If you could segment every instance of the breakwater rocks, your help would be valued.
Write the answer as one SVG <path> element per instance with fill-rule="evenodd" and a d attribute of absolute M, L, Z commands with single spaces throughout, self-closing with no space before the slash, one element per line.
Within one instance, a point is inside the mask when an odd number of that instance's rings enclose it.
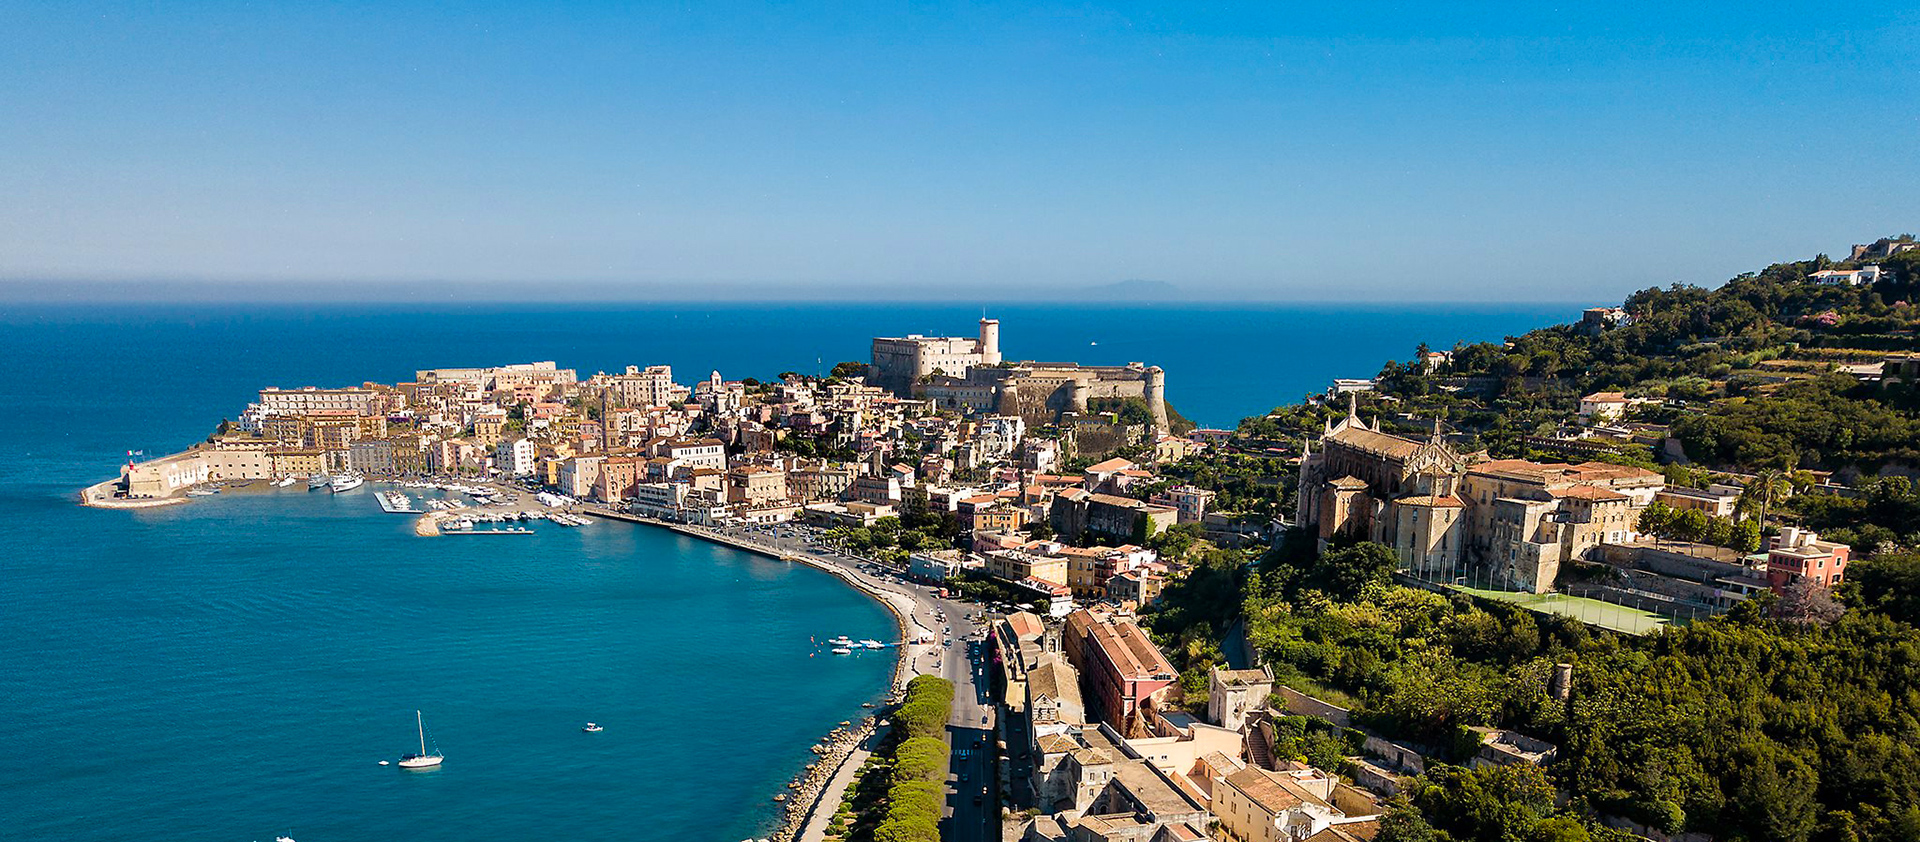
<path fill-rule="evenodd" d="M 783 813 L 778 827 L 770 838 L 772 842 L 794 842 L 806 828 L 810 819 L 822 821 L 840 806 L 837 797 L 830 803 L 822 796 L 839 794 L 825 791 L 853 754 L 875 731 L 877 718 L 871 716 L 860 724 L 837 729 L 811 749 L 822 758 L 810 765 L 788 785 L 783 797 L 776 795 L 775 800 L 783 804 Z"/>

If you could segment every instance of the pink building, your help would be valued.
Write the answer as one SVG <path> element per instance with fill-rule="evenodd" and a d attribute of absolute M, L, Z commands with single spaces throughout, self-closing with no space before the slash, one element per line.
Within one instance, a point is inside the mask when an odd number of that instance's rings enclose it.
<path fill-rule="evenodd" d="M 1851 547 L 1845 544 L 1820 540 L 1817 533 L 1796 527 L 1786 527 L 1776 536 L 1770 539 L 1767 553 L 1769 585 L 1775 592 L 1782 590 L 1794 577 L 1810 578 L 1825 587 L 1831 587 L 1843 581 L 1845 568 L 1850 558 Z"/>

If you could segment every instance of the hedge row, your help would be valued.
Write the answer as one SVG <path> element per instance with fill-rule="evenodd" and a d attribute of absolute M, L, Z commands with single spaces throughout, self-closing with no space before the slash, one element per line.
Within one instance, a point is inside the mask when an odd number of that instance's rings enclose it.
<path fill-rule="evenodd" d="M 949 748 L 943 737 L 951 710 L 954 692 L 951 682 L 931 676 L 919 676 L 908 684 L 906 698 L 893 717 L 905 738 L 895 748 L 885 816 L 874 830 L 874 842 L 939 842 L 938 824 L 941 816 Z"/>

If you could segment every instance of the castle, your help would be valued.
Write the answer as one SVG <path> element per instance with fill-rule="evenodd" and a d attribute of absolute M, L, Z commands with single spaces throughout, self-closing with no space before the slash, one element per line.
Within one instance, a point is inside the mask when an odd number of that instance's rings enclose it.
<path fill-rule="evenodd" d="M 1090 400 L 1098 398 L 1137 398 L 1147 403 L 1156 430 L 1165 431 L 1169 428 L 1165 397 L 1165 373 L 1160 367 L 1134 363 L 1123 366 L 1089 366 L 1072 363 L 1034 362 L 1004 363 L 999 347 L 999 320 L 981 319 L 977 338 L 908 336 L 874 338 L 867 382 L 903 397 L 929 399 L 939 406 L 968 412 L 1020 416 L 1030 425 L 1053 424 L 1069 413 L 1085 415 Z"/>
<path fill-rule="evenodd" d="M 1445 442 L 1436 420 L 1432 434 L 1423 441 L 1388 434 L 1360 419 L 1351 395 L 1347 417 L 1324 428 L 1317 452 L 1310 443 L 1302 460 L 1296 510 L 1298 523 L 1315 535 L 1323 549 L 1333 539 L 1371 540 L 1392 547 L 1404 571 L 1428 580 L 1480 579 L 1541 594 L 1552 588 L 1562 563 L 1586 557 L 1598 544 L 1632 541 L 1639 516 L 1664 486 L 1663 475 L 1646 469 L 1595 462 L 1573 464 L 1488 459 L 1484 453 L 1462 454 Z"/>

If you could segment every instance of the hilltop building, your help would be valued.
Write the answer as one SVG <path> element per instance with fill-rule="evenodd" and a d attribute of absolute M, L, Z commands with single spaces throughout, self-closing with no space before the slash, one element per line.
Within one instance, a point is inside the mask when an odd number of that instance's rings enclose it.
<path fill-rule="evenodd" d="M 1050 362 L 1004 363 L 999 344 L 999 321 L 982 318 L 977 338 L 908 336 L 874 338 L 867 382 L 905 398 L 926 398 L 941 407 L 973 413 L 1020 417 L 1029 426 L 1057 423 L 1067 413 L 1086 415 L 1091 400 L 1101 398 L 1138 399 L 1146 403 L 1156 430 L 1169 429 L 1165 398 L 1165 371 L 1136 361 L 1123 366 L 1098 366 Z"/>
<path fill-rule="evenodd" d="M 1853 244 L 1849 260 L 1858 261 L 1888 258 L 1920 247 L 1920 243 L 1916 243 L 1910 238 L 1899 239 L 1889 238 L 1882 238 L 1870 244 Z"/>
<path fill-rule="evenodd" d="M 928 337 L 913 333 L 903 337 L 877 337 L 873 339 L 868 378 L 869 384 L 890 390 L 902 397 L 911 397 L 912 388 L 923 378 L 933 374 L 962 375 L 976 366 L 997 365 L 1001 362 L 999 347 L 999 324 L 997 320 L 982 318 L 977 338 L 953 337 Z"/>
<path fill-rule="evenodd" d="M 1340 537 L 1369 540 L 1393 547 L 1405 571 L 1429 579 L 1478 574 L 1505 585 L 1543 593 L 1552 587 L 1562 563 L 1584 558 L 1601 544 L 1631 540 L 1640 514 L 1664 487 L 1663 476 L 1647 469 L 1593 462 L 1574 464 L 1488 459 L 1482 454 L 1462 455 L 1443 440 L 1437 423 L 1426 442 L 1385 433 L 1361 420 L 1350 401 L 1348 417 L 1325 428 L 1316 451 L 1310 444 L 1302 460 L 1297 509 L 1300 524 L 1314 531 L 1321 544 Z"/>

